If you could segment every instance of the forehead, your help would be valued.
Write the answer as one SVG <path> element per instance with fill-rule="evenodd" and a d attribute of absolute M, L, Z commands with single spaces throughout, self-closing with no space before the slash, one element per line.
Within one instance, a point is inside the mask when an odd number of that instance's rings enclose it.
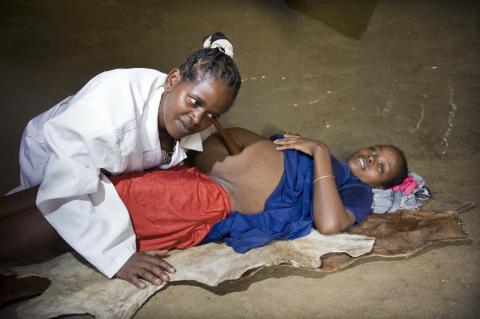
<path fill-rule="evenodd" d="M 378 150 L 378 156 L 389 164 L 391 171 L 396 171 L 400 168 L 400 164 L 402 160 L 400 154 L 394 147 L 386 145 L 377 145 L 373 147 Z"/>
<path fill-rule="evenodd" d="M 226 84 L 221 81 L 217 81 L 207 78 L 202 80 L 186 81 L 181 82 L 182 87 L 187 95 L 199 100 L 204 107 L 223 108 L 228 108 L 231 102 L 231 91 Z"/>
<path fill-rule="evenodd" d="M 374 145 L 376 146 L 372 146 L 377 150 L 378 150 L 379 154 L 386 157 L 399 160 L 400 159 L 400 155 L 398 151 L 393 147 L 389 145 Z"/>

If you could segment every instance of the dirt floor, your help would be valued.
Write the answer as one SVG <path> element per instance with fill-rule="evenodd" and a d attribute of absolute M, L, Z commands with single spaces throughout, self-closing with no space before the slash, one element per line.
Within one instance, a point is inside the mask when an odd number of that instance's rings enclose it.
<path fill-rule="evenodd" d="M 224 126 L 241 126 L 266 134 L 284 130 L 299 133 L 326 142 L 340 158 L 358 147 L 374 143 L 393 143 L 405 150 L 411 169 L 424 177 L 437 199 L 448 201 L 479 201 L 480 187 L 480 129 L 477 123 L 480 118 L 480 6 L 473 1 L 343 1 L 324 0 L 216 1 L 93 1 L 5 1 L 0 3 L 0 35 L 3 43 L 0 52 L 0 141 L 4 154 L 1 167 L 0 191 L 5 192 L 17 184 L 18 175 L 17 153 L 22 130 L 29 119 L 76 91 L 92 76 L 107 69 L 133 67 L 151 67 L 167 72 L 201 45 L 202 37 L 214 31 L 222 31 L 232 39 L 243 82 L 236 104 L 221 120 Z M 173 285 L 158 293 L 137 313 L 136 318 L 342 318 L 354 316 L 358 318 L 477 318 L 480 298 L 480 207 L 463 214 L 464 228 L 472 242 L 467 244 L 432 248 L 408 259 L 366 262 L 326 276 L 315 272 L 279 267 L 263 270 L 250 278 L 211 288 L 185 284 Z"/>

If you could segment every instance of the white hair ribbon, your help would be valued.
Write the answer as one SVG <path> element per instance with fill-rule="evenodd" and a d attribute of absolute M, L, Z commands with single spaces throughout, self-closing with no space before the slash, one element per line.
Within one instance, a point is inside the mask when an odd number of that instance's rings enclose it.
<path fill-rule="evenodd" d="M 224 53 L 232 58 L 233 58 L 234 53 L 233 52 L 233 47 L 231 43 L 226 39 L 218 39 L 212 42 L 211 40 L 212 36 L 210 36 L 204 41 L 203 46 L 205 48 L 218 48 Z"/>

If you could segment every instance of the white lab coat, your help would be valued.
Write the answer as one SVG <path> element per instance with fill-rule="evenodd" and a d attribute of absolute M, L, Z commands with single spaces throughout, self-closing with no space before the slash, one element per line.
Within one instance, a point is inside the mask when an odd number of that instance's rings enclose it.
<path fill-rule="evenodd" d="M 65 241 L 106 276 L 112 277 L 136 250 L 135 236 L 128 213 L 111 182 L 105 175 L 144 170 L 155 167 L 168 168 L 181 163 L 186 156 L 186 149 L 202 151 L 200 134 L 189 135 L 178 142 L 170 164 L 161 166 L 161 150 L 158 132 L 158 109 L 166 75 L 152 69 L 119 69 L 102 73 L 91 80 L 76 94 L 66 99 L 30 121 L 23 134 L 20 150 L 21 184 L 14 191 L 40 185 L 36 203 L 41 212 Z"/>

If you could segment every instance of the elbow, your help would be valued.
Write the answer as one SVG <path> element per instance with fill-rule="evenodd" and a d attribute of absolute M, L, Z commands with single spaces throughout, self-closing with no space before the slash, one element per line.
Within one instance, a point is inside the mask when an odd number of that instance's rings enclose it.
<path fill-rule="evenodd" d="M 322 234 L 325 235 L 329 235 L 336 234 L 342 231 L 342 229 L 340 223 L 332 222 L 330 223 L 315 223 L 315 226 L 318 231 Z"/>
<path fill-rule="evenodd" d="M 344 214 L 339 214 L 335 216 L 330 216 L 327 218 L 315 218 L 314 216 L 314 224 L 316 228 L 321 234 L 326 235 L 330 235 L 339 233 L 345 231 L 349 227 L 355 222 L 355 217 L 350 213 L 346 213 Z"/>

